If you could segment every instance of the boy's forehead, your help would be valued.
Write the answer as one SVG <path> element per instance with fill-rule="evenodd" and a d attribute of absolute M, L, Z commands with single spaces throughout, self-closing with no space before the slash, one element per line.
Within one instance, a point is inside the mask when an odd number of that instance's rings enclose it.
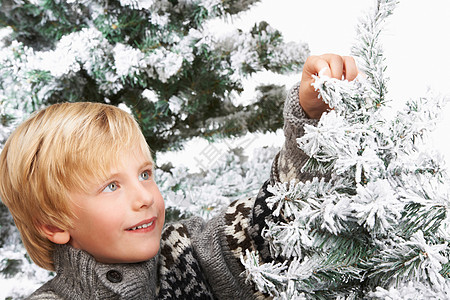
<path fill-rule="evenodd" d="M 131 160 L 136 162 L 141 165 L 148 164 L 153 166 L 153 162 L 149 151 L 145 151 L 138 147 L 133 147 L 131 148 L 124 149 L 116 153 L 108 162 L 105 166 L 105 171 L 111 173 L 115 173 L 121 169 L 127 167 Z"/>
<path fill-rule="evenodd" d="M 83 169 L 85 168 L 89 170 L 85 180 L 92 184 L 96 185 L 110 178 L 114 174 L 119 173 L 121 169 L 128 167 L 129 161 L 134 161 L 141 165 L 149 165 L 153 168 L 153 161 L 151 157 L 150 151 L 145 151 L 148 149 L 143 149 L 140 147 L 130 147 L 123 149 L 118 149 L 107 151 L 93 161 L 90 159 L 86 160 L 83 164 L 78 165 L 80 173 L 85 173 Z"/>

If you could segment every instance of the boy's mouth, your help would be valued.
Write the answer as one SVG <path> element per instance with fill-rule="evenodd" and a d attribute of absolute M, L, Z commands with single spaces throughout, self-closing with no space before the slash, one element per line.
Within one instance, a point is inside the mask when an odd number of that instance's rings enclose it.
<path fill-rule="evenodd" d="M 149 220 L 146 220 L 130 228 L 126 229 L 127 231 L 131 231 L 140 229 L 144 229 L 148 227 L 152 226 L 156 218 L 153 218 Z"/>

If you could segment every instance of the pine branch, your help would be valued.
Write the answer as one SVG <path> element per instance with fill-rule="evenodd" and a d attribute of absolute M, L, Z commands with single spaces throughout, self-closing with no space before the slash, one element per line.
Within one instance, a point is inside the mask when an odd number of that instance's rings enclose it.
<path fill-rule="evenodd" d="M 399 1 L 387 0 L 377 0 L 375 9 L 364 19 L 360 21 L 356 29 L 357 36 L 358 38 L 356 44 L 352 49 L 352 55 L 358 57 L 362 62 L 361 69 L 367 76 L 371 86 L 371 90 L 376 96 L 373 97 L 377 103 L 382 104 L 386 102 L 387 84 L 388 79 L 383 75 L 386 68 L 384 61 L 383 50 L 379 40 L 380 35 L 387 17 L 391 15 L 396 6 Z"/>

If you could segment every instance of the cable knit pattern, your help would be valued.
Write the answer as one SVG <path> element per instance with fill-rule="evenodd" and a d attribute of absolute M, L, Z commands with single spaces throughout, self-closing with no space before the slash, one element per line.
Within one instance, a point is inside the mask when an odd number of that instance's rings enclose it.
<path fill-rule="evenodd" d="M 29 299 L 241 299 L 266 299 L 270 297 L 257 291 L 253 285 L 245 282 L 243 275 L 244 268 L 240 261 L 241 256 L 245 256 L 245 249 L 258 250 L 265 261 L 271 260 L 267 242 L 260 236 L 268 218 L 273 218 L 265 200 L 271 195 L 267 190 L 267 186 L 272 183 L 294 179 L 307 180 L 311 174 L 301 174 L 301 167 L 307 159 L 303 152 L 297 147 L 296 138 L 303 134 L 303 123 L 313 124 L 317 121 L 307 119 L 299 104 L 298 97 L 298 85 L 290 91 L 284 108 L 286 142 L 274 160 L 270 179 L 262 187 L 256 198 L 247 198 L 234 201 L 217 216 L 207 222 L 198 217 L 166 225 L 162 234 L 160 251 L 156 257 L 148 261 L 132 264 L 101 264 L 86 252 L 67 245 L 58 245 L 54 253 L 54 258 L 57 275 L 31 295 Z"/>

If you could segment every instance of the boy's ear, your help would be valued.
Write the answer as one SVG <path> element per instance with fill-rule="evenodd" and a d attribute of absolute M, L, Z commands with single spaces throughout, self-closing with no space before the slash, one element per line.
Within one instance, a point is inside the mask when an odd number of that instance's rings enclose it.
<path fill-rule="evenodd" d="M 70 238 L 70 234 L 67 230 L 63 230 L 55 226 L 42 224 L 43 225 L 40 225 L 42 230 L 48 239 L 52 242 L 58 244 L 65 244 L 69 242 Z"/>

